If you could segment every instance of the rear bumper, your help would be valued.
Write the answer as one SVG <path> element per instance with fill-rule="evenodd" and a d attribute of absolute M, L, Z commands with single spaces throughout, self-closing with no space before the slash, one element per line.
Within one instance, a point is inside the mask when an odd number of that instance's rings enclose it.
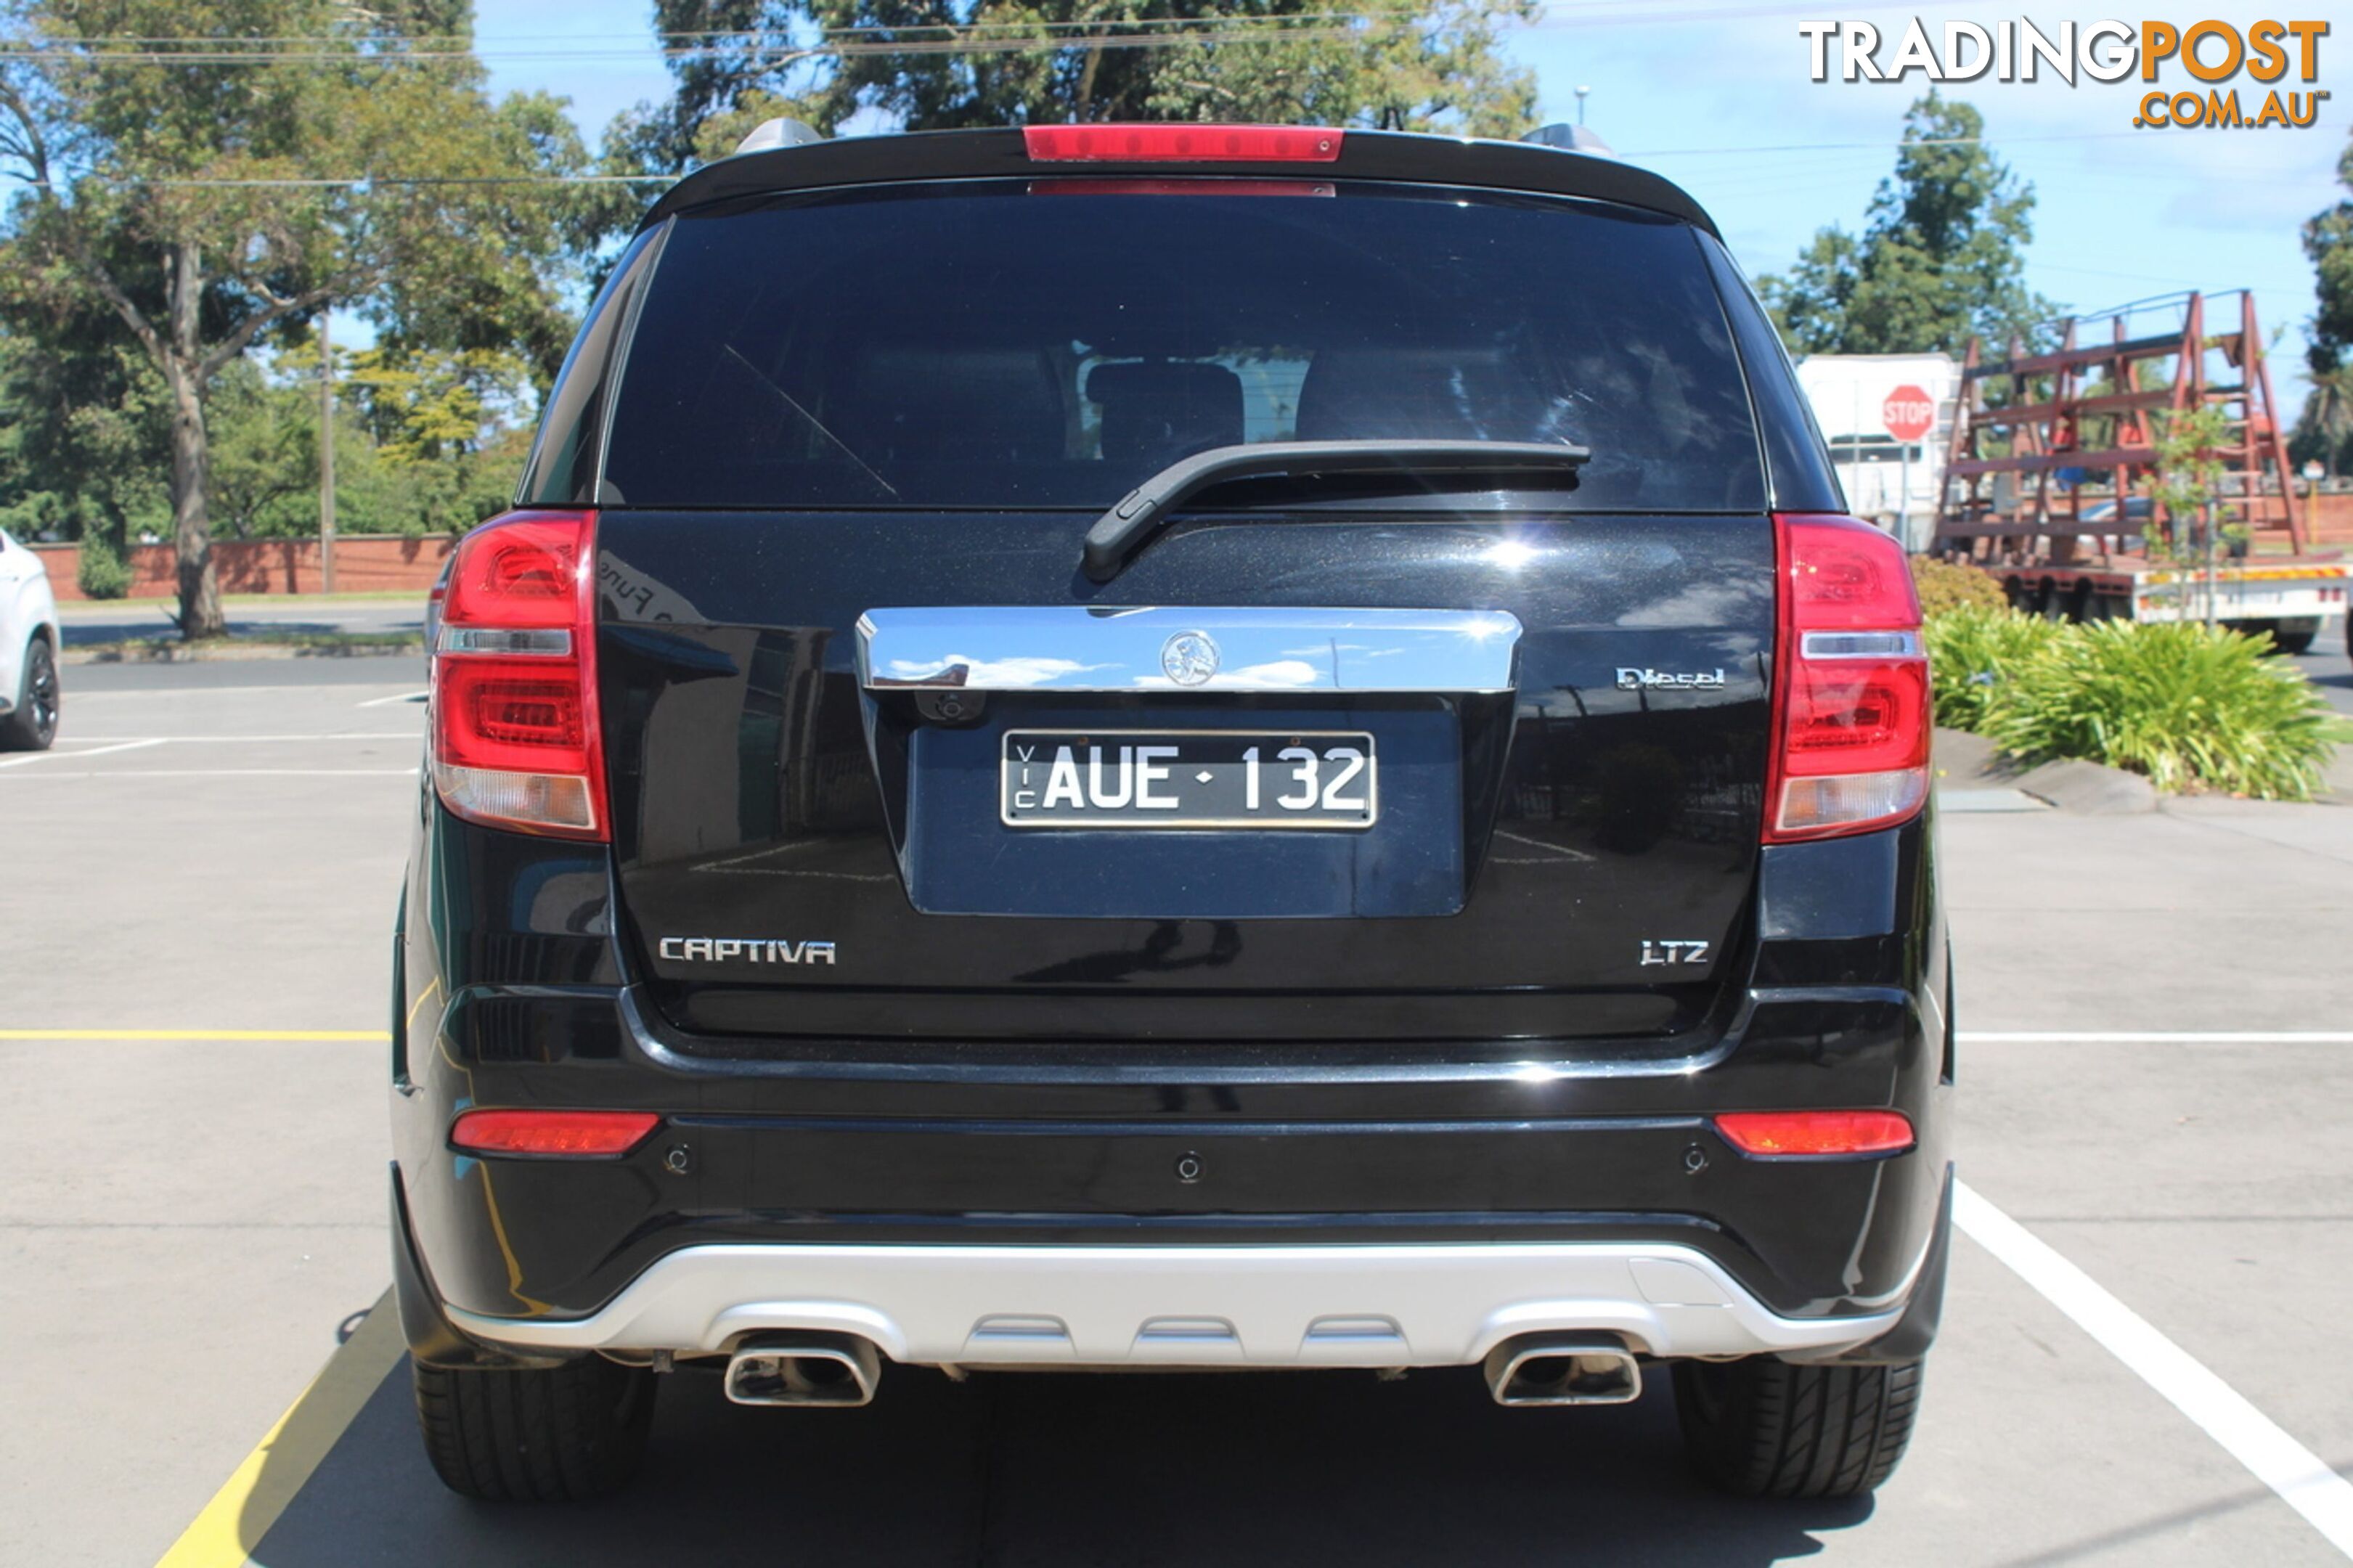
<path fill-rule="evenodd" d="M 1506 1340 L 1533 1332 L 1576 1331 L 1620 1335 L 1638 1351 L 1662 1357 L 1838 1352 L 1887 1333 L 1901 1317 L 1901 1300 L 1881 1311 L 1824 1320 L 1776 1315 L 1704 1254 L 1677 1245 L 1553 1244 L 1253 1247 L 902 1246 L 698 1246 L 664 1256 L 601 1311 L 570 1321 L 517 1320 L 452 1311 L 454 1324 L 471 1338 L 536 1352 L 629 1351 L 723 1352 L 750 1331 L 818 1331 L 860 1336 L 901 1363 L 1094 1366 L 1370 1367 L 1470 1364 Z"/>
<path fill-rule="evenodd" d="M 901 1361 L 1088 1365 L 1430 1365 L 1474 1363 L 1501 1340 L 1538 1331 L 1616 1333 L 1651 1355 L 1838 1355 L 1894 1329 L 1922 1274 L 1946 1178 L 1940 1018 L 1906 994 L 1862 991 L 1758 1001 L 1731 1051 L 1685 1072 L 1577 1076 L 1500 1063 L 1367 1067 L 1319 1079 L 1242 1071 L 1217 1083 L 1153 1081 L 1146 1069 L 1020 1070 L 955 1081 L 954 1069 L 837 1061 L 791 1075 L 683 1066 L 633 1027 L 591 1056 L 534 1050 L 529 1063 L 487 1060 L 475 1028 L 446 1029 L 402 1095 L 400 1173 L 416 1264 L 455 1337 L 509 1352 L 718 1352 L 753 1330 L 853 1332 Z M 448 1119 L 465 1105 L 538 1102 L 659 1109 L 663 1127 L 628 1156 L 603 1161 L 467 1158 L 447 1148 Z M 1821 1162 L 1746 1159 L 1714 1130 L 1711 1110 L 1808 1104 L 1896 1105 L 1914 1119 L 1920 1146 L 1890 1159 Z M 547 1042 L 587 1039 L 576 1024 L 614 1005 L 577 996 L 516 998 Z"/>
<path fill-rule="evenodd" d="M 1310 1328 L 1334 1318 L 1398 1342 L 1353 1347 L 1370 1365 L 1472 1361 L 1496 1335 L 1547 1330 L 1622 1332 L 1653 1353 L 1834 1356 L 1902 1329 L 1925 1345 L 1934 1314 L 1905 1316 L 1936 1233 L 1947 1166 L 1952 1058 L 1942 942 L 1920 823 L 1884 834 L 1768 853 L 1748 980 L 1728 1016 L 1678 1038 L 1169 1045 L 1145 1039 L 1048 1042 L 724 1037 L 684 1032 L 630 984 L 608 921 L 609 868 L 595 854 L 545 866 L 546 847 L 479 831 L 452 858 L 480 875 L 437 877 L 428 855 L 412 877 L 395 1015 L 393 1131 L 418 1321 L 435 1329 L 418 1354 L 470 1355 L 461 1341 L 545 1356 L 607 1349 L 710 1350 L 750 1328 L 852 1331 L 913 1360 L 989 1360 L 988 1318 L 1053 1319 L 1060 1344 L 1009 1346 L 1019 1361 L 1152 1365 L 1164 1353 L 1234 1364 L 1308 1364 L 1351 1350 Z M 471 1106 L 651 1110 L 663 1125 L 630 1154 L 609 1160 L 471 1159 L 448 1144 L 452 1118 Z M 1719 1111 L 1892 1107 L 1912 1118 L 1919 1145 L 1892 1159 L 1749 1160 L 1715 1131 Z M 1202 1319 L 1171 1347 L 1147 1322 Z M 448 910 L 464 888 L 484 890 L 464 920 Z M 1710 1294 L 1658 1285 L 1661 1276 L 1708 1281 Z"/>

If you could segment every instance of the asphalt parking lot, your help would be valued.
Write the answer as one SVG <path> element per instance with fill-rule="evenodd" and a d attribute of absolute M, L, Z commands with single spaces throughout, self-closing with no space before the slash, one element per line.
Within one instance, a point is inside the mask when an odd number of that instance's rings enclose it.
<path fill-rule="evenodd" d="M 1949 814 L 1941 827 L 1961 984 L 1962 1172 L 1973 1193 L 1918 1438 L 1893 1482 L 1866 1503 L 1736 1504 L 1684 1479 L 1662 1379 L 1630 1410 L 1504 1411 L 1468 1372 L 1378 1383 L 1367 1375 L 944 1378 L 892 1368 L 873 1407 L 844 1413 L 740 1410 L 689 1373 L 665 1387 L 654 1456 L 633 1493 L 588 1510 L 486 1510 L 443 1492 L 417 1448 L 385 1286 L 383 1055 L 391 914 L 417 787 L 421 662 L 375 658 L 69 669 L 64 740 L 46 756 L 1 758 L 0 1132 L 10 1152 L 0 1224 L 0 1563 L 614 1564 L 649 1561 L 1024 1563 L 2306 1563 L 2353 1556 L 2353 1362 L 2332 1328 L 2353 1272 L 2353 1149 L 2342 1133 L 2353 1078 L 2353 808 L 2197 802 L 2154 815 Z M 2348 706 L 2353 675 L 2327 653 L 2309 665 Z"/>

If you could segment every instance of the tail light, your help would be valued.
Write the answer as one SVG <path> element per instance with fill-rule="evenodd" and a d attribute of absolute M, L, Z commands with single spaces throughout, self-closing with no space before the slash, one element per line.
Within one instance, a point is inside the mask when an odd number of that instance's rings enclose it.
<path fill-rule="evenodd" d="M 460 1114 L 450 1128 L 449 1142 L 453 1149 L 470 1153 L 585 1157 L 613 1157 L 628 1153 L 651 1133 L 661 1119 L 651 1112 L 569 1110 L 470 1110 Z"/>
<path fill-rule="evenodd" d="M 1784 514 L 1775 517 L 1779 580 L 1774 742 L 1767 776 L 1766 843 L 1799 841 L 1881 828 L 1912 817 L 1926 800 L 1931 726 L 1928 675 L 1920 638 L 1921 617 L 1906 557 L 1894 539 L 1861 521 L 1838 516 Z"/>
<path fill-rule="evenodd" d="M 438 796 L 451 812 L 470 821 L 528 832 L 601 841 L 608 837 L 594 670 L 594 513 L 517 512 L 484 523 L 459 542 L 448 581 L 432 670 L 432 772 Z"/>
<path fill-rule="evenodd" d="M 1023 128 L 1027 155 L 1032 162 L 1333 163 L 1339 157 L 1345 132 L 1335 128 L 1230 124 L 1161 123 L 1153 124 L 1107 123 L 1082 125 L 1033 125 Z"/>
<path fill-rule="evenodd" d="M 1716 1129 L 1728 1143 L 1747 1156 L 1765 1158 L 1831 1158 L 1889 1155 L 1910 1150 L 1916 1142 L 1912 1124 L 1904 1114 L 1891 1110 L 1808 1110 L 1725 1113 L 1715 1118 Z"/>

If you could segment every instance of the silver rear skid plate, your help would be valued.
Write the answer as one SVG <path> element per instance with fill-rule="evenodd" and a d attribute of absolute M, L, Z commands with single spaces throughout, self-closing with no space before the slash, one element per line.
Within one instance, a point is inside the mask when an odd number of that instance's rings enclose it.
<path fill-rule="evenodd" d="M 450 1310 L 458 1328 L 489 1342 L 543 1349 L 731 1353 L 750 1336 L 849 1336 L 901 1363 L 925 1364 L 1125 1367 L 1440 1366 L 1481 1364 L 1496 1347 L 1538 1335 L 1574 1335 L 1654 1357 L 1833 1352 L 1876 1338 L 1895 1325 L 1909 1282 L 1872 1314 L 1796 1320 L 1773 1313 L 1704 1254 L 1669 1243 L 1499 1243 L 1243 1247 L 718 1245 L 685 1248 L 660 1258 L 597 1314 L 577 1320 L 509 1319 Z"/>

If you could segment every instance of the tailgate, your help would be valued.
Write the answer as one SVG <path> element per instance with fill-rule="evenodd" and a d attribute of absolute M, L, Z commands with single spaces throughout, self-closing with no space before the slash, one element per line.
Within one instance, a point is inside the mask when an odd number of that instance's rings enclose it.
<path fill-rule="evenodd" d="M 1767 740 L 1774 543 L 1749 395 L 1697 236 L 1684 221 L 1604 203 L 1371 180 L 1092 179 L 1040 169 L 1033 178 L 899 183 L 729 202 L 679 213 L 648 242 L 618 385 L 543 451 L 603 456 L 572 501 L 599 508 L 600 683 L 624 937 L 657 1005 L 695 1032 L 757 1039 L 1354 1042 L 1650 1037 L 1693 1027 L 1742 970 Z M 1575 468 L 1508 484 L 1418 468 L 1233 481 L 1177 504 L 1105 584 L 1079 569 L 1089 524 L 1179 464 L 1264 443 L 1377 448 L 1420 441 L 1575 450 Z M 1312 753 L 1314 788 L 1277 772 Z"/>

